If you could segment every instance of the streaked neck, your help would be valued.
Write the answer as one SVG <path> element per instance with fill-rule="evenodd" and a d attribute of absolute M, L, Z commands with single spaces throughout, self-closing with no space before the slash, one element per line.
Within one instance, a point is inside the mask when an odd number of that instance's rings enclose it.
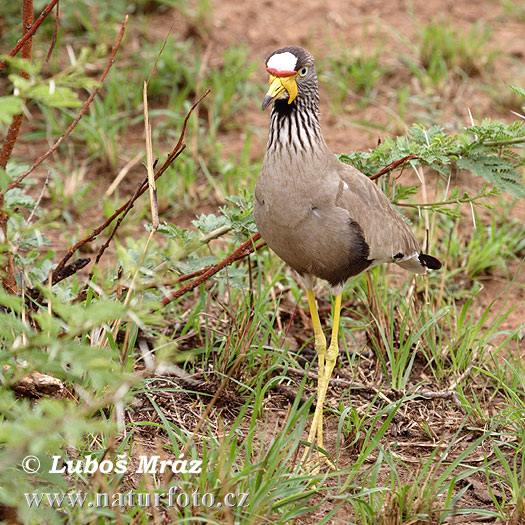
<path fill-rule="evenodd" d="M 317 155 L 324 152 L 327 148 L 326 144 L 323 138 L 319 120 L 318 102 L 317 97 L 311 97 L 305 100 L 299 97 L 290 104 L 285 100 L 276 100 L 273 106 L 270 119 L 270 126 L 267 147 L 267 153 L 283 153 L 287 152 L 301 155 L 310 154 Z"/>

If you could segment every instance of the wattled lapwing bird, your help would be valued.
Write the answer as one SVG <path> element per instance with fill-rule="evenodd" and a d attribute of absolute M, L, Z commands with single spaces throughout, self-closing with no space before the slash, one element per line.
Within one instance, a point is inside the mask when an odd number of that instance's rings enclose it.
<path fill-rule="evenodd" d="M 379 187 L 357 169 L 340 161 L 325 143 L 320 126 L 318 85 L 313 56 L 301 47 L 285 47 L 272 52 L 265 61 L 269 76 L 269 89 L 262 103 L 263 111 L 273 103 L 266 153 L 254 192 L 254 215 L 259 232 L 272 250 L 303 277 L 314 329 L 315 346 L 318 356 L 318 380 L 317 403 L 308 439 L 311 445 L 317 437 L 317 446 L 323 448 L 323 405 L 329 382 L 338 354 L 338 332 L 342 290 L 347 279 L 382 263 L 395 263 L 413 273 L 422 274 L 429 269 L 439 269 L 442 265 L 436 258 L 423 253 L 410 228 Z M 331 343 L 327 349 L 317 310 L 313 289 L 315 277 L 327 280 L 335 297 Z"/>

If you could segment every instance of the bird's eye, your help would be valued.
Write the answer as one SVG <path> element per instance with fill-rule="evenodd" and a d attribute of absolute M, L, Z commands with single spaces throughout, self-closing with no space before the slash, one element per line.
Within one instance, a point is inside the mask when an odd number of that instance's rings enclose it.
<path fill-rule="evenodd" d="M 308 71 L 308 67 L 304 67 L 300 69 L 298 73 L 299 77 L 305 77 L 307 75 Z"/>

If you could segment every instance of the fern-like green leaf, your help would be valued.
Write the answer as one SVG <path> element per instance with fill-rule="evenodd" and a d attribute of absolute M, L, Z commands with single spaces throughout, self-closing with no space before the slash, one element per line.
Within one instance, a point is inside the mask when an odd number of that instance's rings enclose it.
<path fill-rule="evenodd" d="M 522 177 L 514 168 L 513 164 L 506 159 L 486 154 L 480 154 L 466 158 L 459 158 L 457 164 L 460 169 L 467 169 L 476 175 L 483 177 L 486 181 L 495 186 L 501 191 L 507 192 L 517 198 L 521 198 L 525 197 L 525 187 L 521 182 Z"/>

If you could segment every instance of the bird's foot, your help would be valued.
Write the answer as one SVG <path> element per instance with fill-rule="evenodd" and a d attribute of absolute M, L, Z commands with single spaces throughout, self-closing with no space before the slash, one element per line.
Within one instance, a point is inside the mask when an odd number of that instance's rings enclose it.
<path fill-rule="evenodd" d="M 317 474 L 322 466 L 327 466 L 333 471 L 337 470 L 334 462 L 325 450 L 323 449 L 322 436 L 320 441 L 319 438 L 317 444 L 315 444 L 309 439 L 309 443 L 306 447 L 301 462 L 306 470 L 314 474 Z"/>
<path fill-rule="evenodd" d="M 303 455 L 302 462 L 303 468 L 309 473 L 314 474 L 318 474 L 323 466 L 327 466 L 331 471 L 336 471 L 337 469 L 333 461 L 329 456 L 322 452 L 318 449 L 313 450 L 308 446 Z"/>

